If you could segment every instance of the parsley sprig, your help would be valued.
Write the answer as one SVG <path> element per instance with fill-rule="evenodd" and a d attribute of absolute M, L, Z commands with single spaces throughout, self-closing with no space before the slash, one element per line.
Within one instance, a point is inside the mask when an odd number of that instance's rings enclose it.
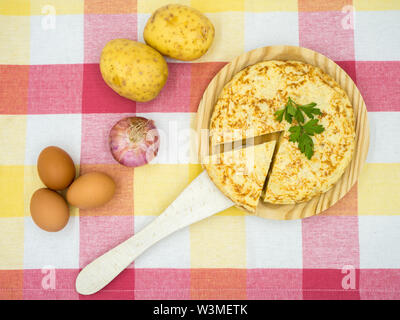
<path fill-rule="evenodd" d="M 324 132 L 324 127 L 318 124 L 318 119 L 314 118 L 314 116 L 322 114 L 319 108 L 316 108 L 316 103 L 313 102 L 305 105 L 300 105 L 295 102 L 289 97 L 287 103 L 284 108 L 275 112 L 276 119 L 280 122 L 284 119 L 289 123 L 292 124 L 294 118 L 297 122 L 297 125 L 291 126 L 289 130 L 290 134 L 289 141 L 298 143 L 298 146 L 301 152 L 305 154 L 308 159 L 311 159 L 314 153 L 314 144 L 311 136 Z M 305 116 L 310 119 L 305 123 Z"/>

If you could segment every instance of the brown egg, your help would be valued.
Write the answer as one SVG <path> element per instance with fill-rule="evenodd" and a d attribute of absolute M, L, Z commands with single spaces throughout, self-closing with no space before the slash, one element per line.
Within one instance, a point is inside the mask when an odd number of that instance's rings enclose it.
<path fill-rule="evenodd" d="M 51 189 L 56 190 L 62 190 L 68 187 L 72 182 L 75 177 L 75 169 L 74 164 L 70 156 L 62 149 L 54 146 L 50 146 L 42 150 L 38 158 L 37 164 L 39 177 L 46 186 Z"/>
<path fill-rule="evenodd" d="M 111 177 L 103 173 L 99 172 L 92 172 L 83 175 L 74 181 L 68 189 L 66 195 L 67 200 L 70 204 L 79 208 L 84 209 L 93 208 L 101 206 L 109 201 L 113 196 L 115 192 L 115 184 Z"/>
<path fill-rule="evenodd" d="M 31 199 L 30 206 L 31 215 L 33 220 L 37 226 L 46 231 L 53 232 L 58 231 L 64 228 L 67 223 L 69 219 L 69 209 L 68 205 L 62 196 L 56 192 L 52 190 L 45 188 L 41 188 L 36 191 L 33 195 Z"/>

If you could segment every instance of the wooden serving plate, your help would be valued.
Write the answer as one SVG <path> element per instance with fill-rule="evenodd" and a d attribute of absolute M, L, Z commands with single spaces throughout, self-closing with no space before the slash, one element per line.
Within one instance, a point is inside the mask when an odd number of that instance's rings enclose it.
<path fill-rule="evenodd" d="M 348 193 L 357 180 L 367 156 L 369 145 L 369 125 L 366 106 L 358 89 L 353 81 L 342 68 L 338 66 L 335 62 L 323 55 L 310 49 L 293 46 L 267 46 L 250 51 L 239 56 L 220 70 L 210 83 L 204 93 L 198 109 L 196 123 L 198 152 L 200 159 L 209 153 L 208 142 L 200 132 L 204 129 L 208 129 L 214 106 L 225 84 L 230 81 L 235 74 L 246 67 L 265 60 L 295 60 L 304 62 L 318 67 L 335 79 L 340 86 L 345 90 L 353 106 L 355 119 L 356 143 L 353 158 L 343 175 L 331 189 L 307 202 L 297 204 L 283 205 L 267 204 L 260 200 L 255 214 L 260 217 L 281 220 L 301 219 L 315 215 L 329 208 Z"/>

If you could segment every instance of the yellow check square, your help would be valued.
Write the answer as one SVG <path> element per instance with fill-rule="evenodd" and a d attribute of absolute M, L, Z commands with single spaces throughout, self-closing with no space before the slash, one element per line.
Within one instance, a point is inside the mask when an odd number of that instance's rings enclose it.
<path fill-rule="evenodd" d="M 249 0 L 244 0 L 245 2 L 245 10 L 248 12 L 260 12 L 283 11 L 297 11 L 298 9 L 298 0 L 275 0 L 271 1 Z"/>
<path fill-rule="evenodd" d="M 31 0 L 31 15 L 43 15 L 56 14 L 58 15 L 63 14 L 83 14 L 84 10 L 84 0 L 67 0 L 69 1 L 61 0 Z"/>
<path fill-rule="evenodd" d="M 24 244 L 24 218 L 0 218 L 0 270 L 10 270 L 14 269 L 18 270 L 23 268 Z"/>
<path fill-rule="evenodd" d="M 245 216 L 213 216 L 190 226 L 191 260 L 191 268 L 246 268 L 246 250 L 245 227 Z"/>
<path fill-rule="evenodd" d="M 37 167 L 36 165 L 31 165 L 29 166 L 25 166 L 24 171 L 24 210 L 25 216 L 29 216 L 30 214 L 30 200 L 33 194 L 37 189 L 42 188 L 46 188 L 46 187 L 40 179 L 38 174 Z"/>
<path fill-rule="evenodd" d="M 137 5 L 137 9 L 138 13 L 152 13 L 159 8 L 167 5 L 172 3 L 175 4 L 179 4 L 183 5 L 190 6 L 190 0 L 176 0 L 171 2 L 170 0 L 154 0 L 150 1 L 146 0 L 138 0 Z"/>
<path fill-rule="evenodd" d="M 376 163 L 369 163 L 365 165 L 358 182 L 358 209 L 359 215 L 400 215 L 400 198 L 399 194 L 400 186 L 400 163 L 384 163 L 380 164 Z"/>
<path fill-rule="evenodd" d="M 189 166 L 188 164 L 189 174 L 189 180 L 190 182 L 198 176 L 204 170 L 200 164 L 190 164 Z"/>
<path fill-rule="evenodd" d="M 371 11 L 390 10 L 400 10 L 400 1 L 398 0 L 353 0 L 353 6 L 354 4 L 356 10 L 360 11 L 363 10 Z"/>
<path fill-rule="evenodd" d="M 216 13 L 206 13 L 206 15 L 214 25 L 215 29 L 215 37 L 213 43 L 205 55 L 195 62 L 225 61 L 230 61 L 237 56 L 244 52 L 244 12 L 218 12 Z"/>
<path fill-rule="evenodd" d="M 245 211 L 234 206 L 232 207 L 227 209 L 217 214 L 217 216 L 245 216 L 247 215 L 246 211 Z"/>
<path fill-rule="evenodd" d="M 217 0 L 219 1 L 211 0 L 191 0 L 191 6 L 202 12 L 220 12 L 227 11 L 225 12 L 234 11 L 244 11 L 244 1 L 246 0 Z"/>
<path fill-rule="evenodd" d="M 30 16 L 14 16 L 0 15 L 0 24 L 1 28 L 0 37 L 0 64 L 30 65 Z"/>
<path fill-rule="evenodd" d="M 9 15 L 13 16 L 24 15 L 30 16 L 30 0 L 0 0 L 0 15 Z"/>
<path fill-rule="evenodd" d="M 0 144 L 2 151 L 0 154 L 0 165 L 23 165 L 25 158 L 25 150 L 26 128 L 26 116 L 6 115 L 1 115 L 0 120 Z"/>
<path fill-rule="evenodd" d="M 189 165 L 183 164 L 152 164 L 140 167 L 134 169 L 134 200 L 134 215 L 158 215 L 164 211 L 189 184 Z"/>
<path fill-rule="evenodd" d="M 0 166 L 0 218 L 7 217 L 24 217 L 24 166 Z"/>

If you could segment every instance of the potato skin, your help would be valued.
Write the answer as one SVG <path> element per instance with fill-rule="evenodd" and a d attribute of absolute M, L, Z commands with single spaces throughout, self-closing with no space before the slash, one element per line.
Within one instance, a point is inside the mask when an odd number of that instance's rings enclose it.
<path fill-rule="evenodd" d="M 100 71 L 105 82 L 115 91 L 120 95 L 133 101 L 145 102 L 154 99 L 159 93 L 165 84 L 168 76 L 168 69 L 167 64 L 163 56 L 158 52 L 152 48 L 142 43 L 127 39 L 115 39 L 108 42 L 105 46 L 102 51 L 100 62 Z"/>
<path fill-rule="evenodd" d="M 206 53 L 213 41 L 215 32 L 213 25 L 207 17 L 197 10 L 184 5 L 170 4 L 156 10 L 148 20 L 144 30 L 144 39 L 146 43 L 164 55 L 168 56 L 175 59 L 188 61 L 197 59 Z"/>

